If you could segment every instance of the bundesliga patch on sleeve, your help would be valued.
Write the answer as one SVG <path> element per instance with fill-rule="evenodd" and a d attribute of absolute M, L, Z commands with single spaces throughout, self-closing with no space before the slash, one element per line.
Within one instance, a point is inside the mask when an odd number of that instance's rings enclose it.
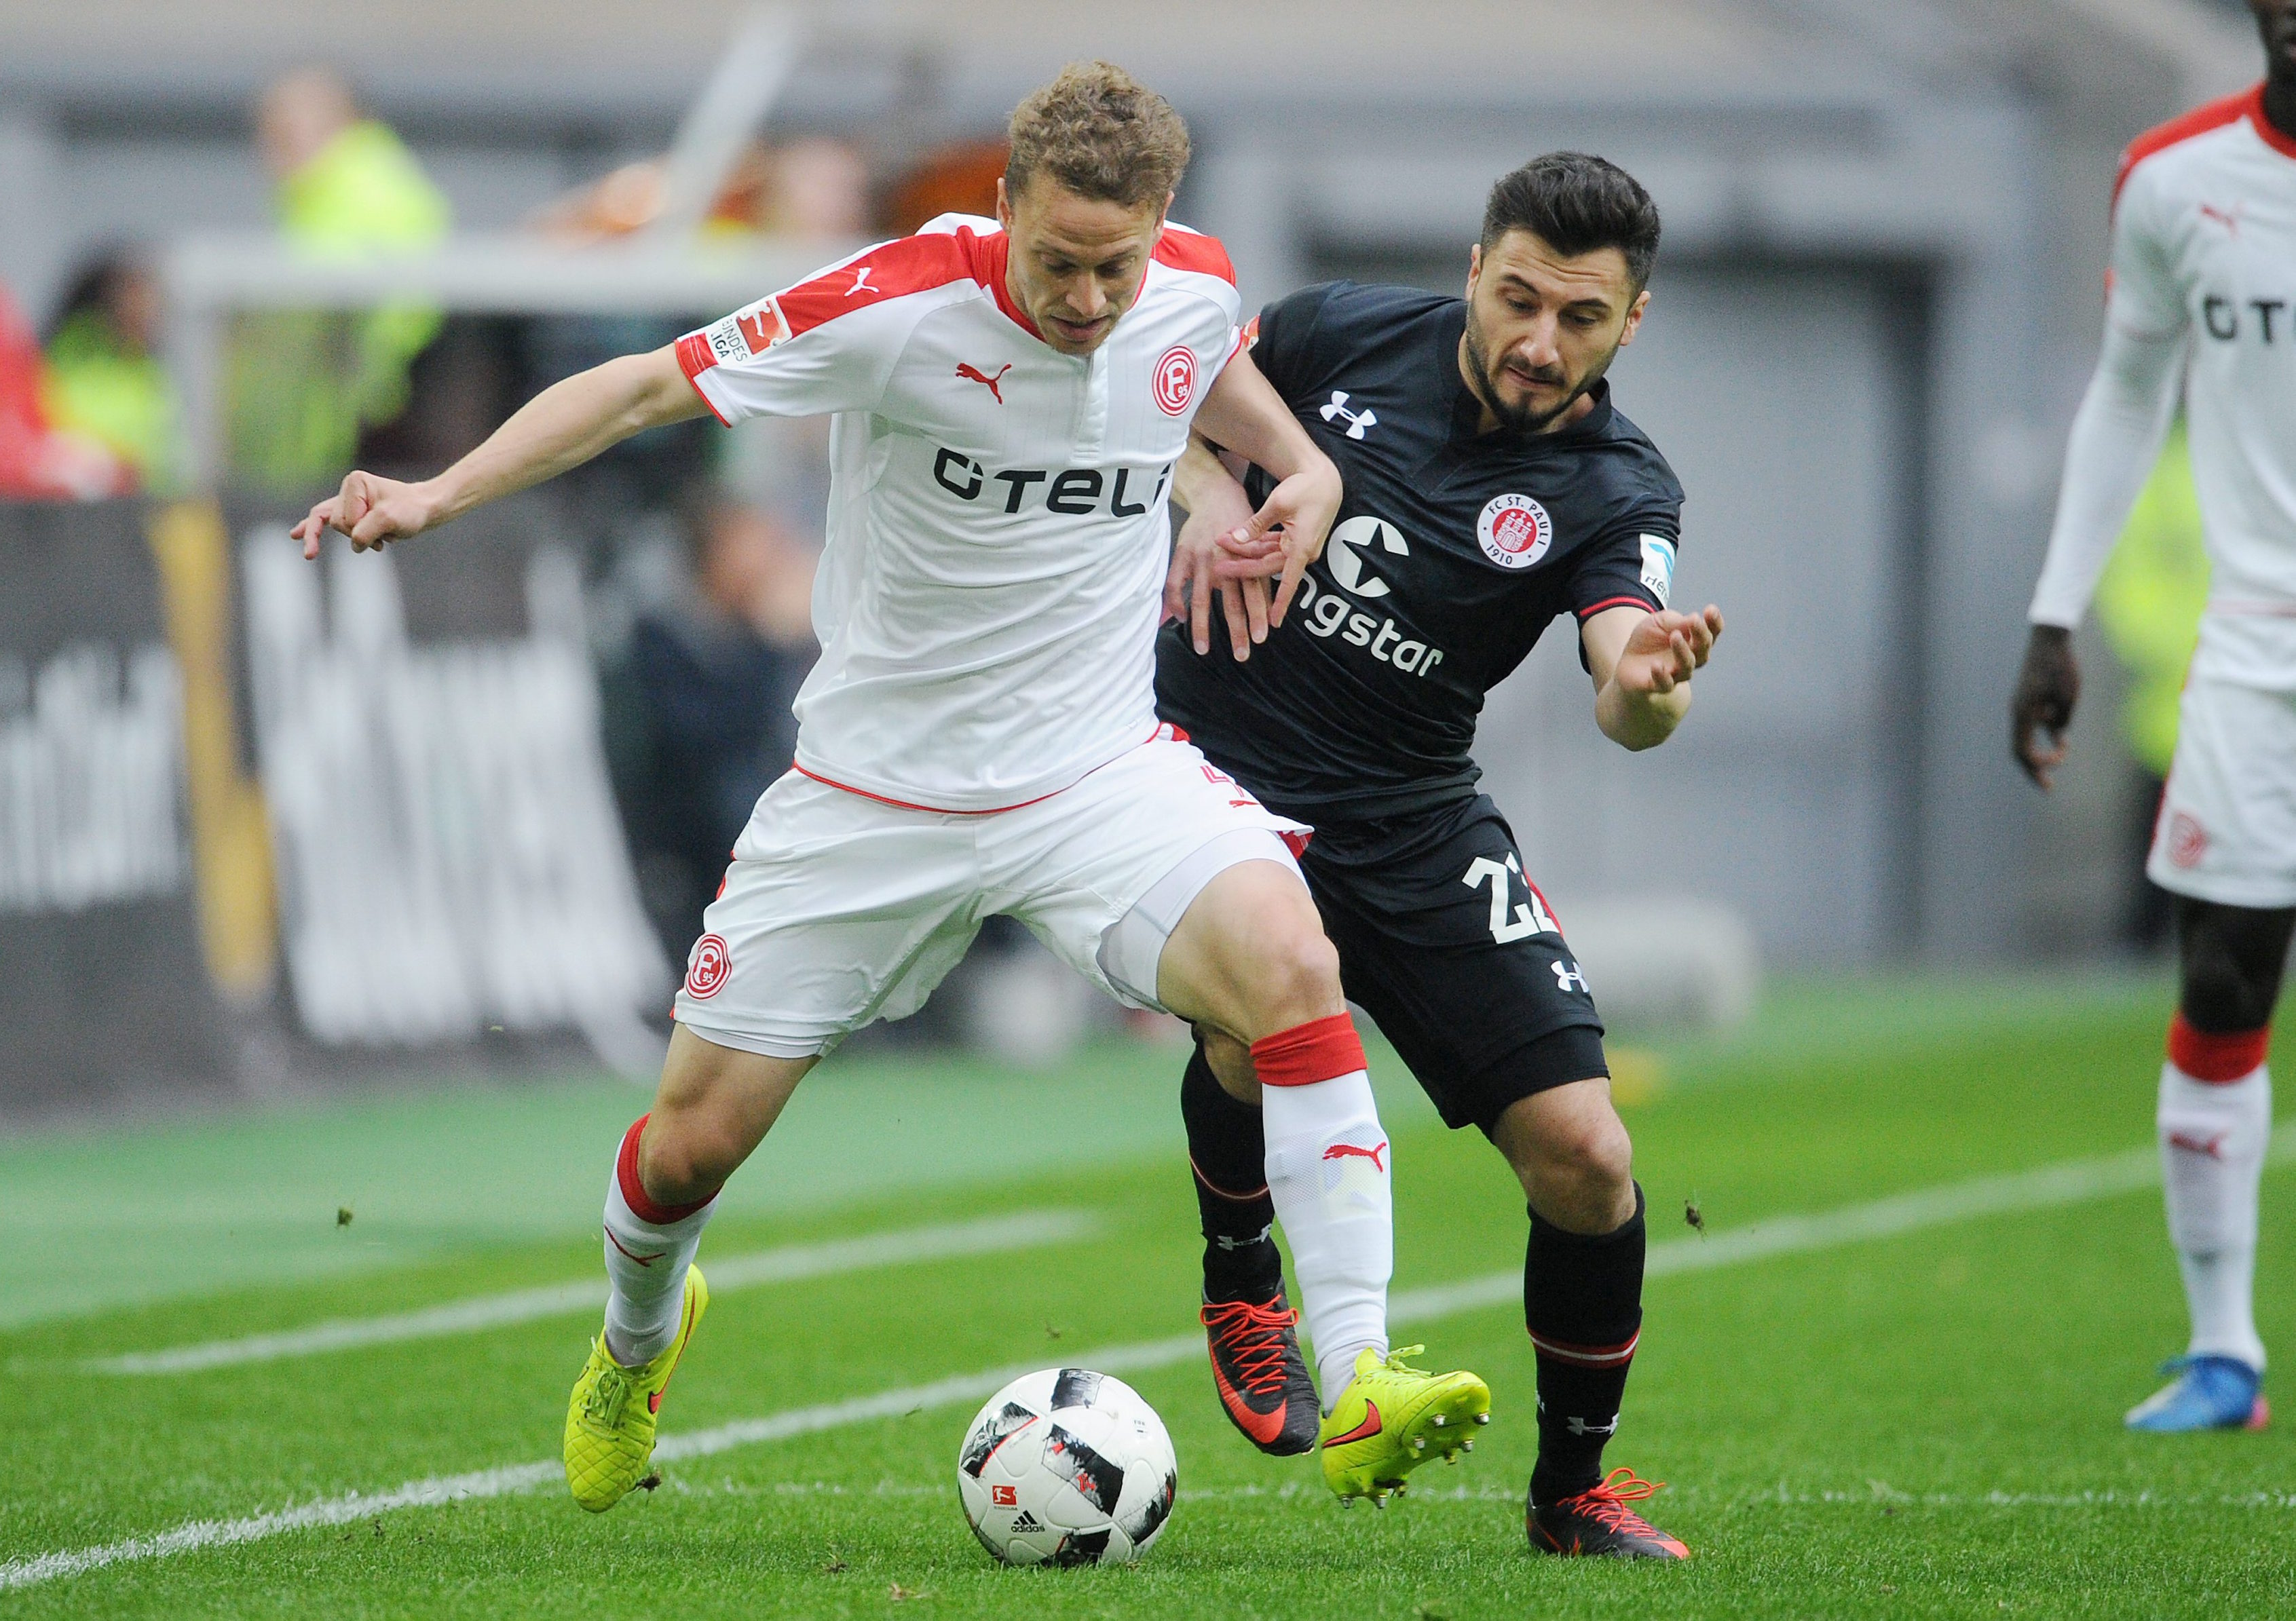
<path fill-rule="evenodd" d="M 1642 561 L 1640 584 L 1655 597 L 1662 609 L 1669 605 L 1671 584 L 1677 553 L 1675 544 L 1659 536 L 1645 534 L 1640 536 Z"/>
<path fill-rule="evenodd" d="M 725 318 L 706 329 L 706 337 L 713 354 L 719 362 L 734 363 L 752 358 L 792 335 L 775 299 L 769 297 L 749 307 Z"/>

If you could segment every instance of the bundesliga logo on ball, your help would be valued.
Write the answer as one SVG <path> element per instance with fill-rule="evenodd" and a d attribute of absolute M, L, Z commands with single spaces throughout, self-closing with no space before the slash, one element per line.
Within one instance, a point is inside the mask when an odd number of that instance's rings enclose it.
<path fill-rule="evenodd" d="M 957 1484 L 965 1518 L 982 1545 L 1004 1563 L 1070 1565 L 1133 1562 L 1147 1551 L 1170 1515 L 1177 1494 L 1177 1463 L 1161 1420 L 1136 1392 L 1112 1377 L 1080 1369 L 1042 1370 L 1016 1379 L 989 1399 L 968 1430 L 958 1460 Z"/>

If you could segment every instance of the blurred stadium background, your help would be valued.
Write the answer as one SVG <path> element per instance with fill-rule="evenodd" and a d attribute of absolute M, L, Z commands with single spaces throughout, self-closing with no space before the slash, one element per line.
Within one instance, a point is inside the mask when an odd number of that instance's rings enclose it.
<path fill-rule="evenodd" d="M 351 465 L 428 473 L 557 377 L 722 314 L 866 239 L 988 201 L 1008 108 L 1069 59 L 1109 56 L 1170 95 L 1198 142 L 1176 216 L 1227 241 L 1250 304 L 1332 275 L 1457 284 L 1489 181 L 1542 150 L 1601 151 L 1650 185 L 1668 228 L 1649 322 L 1612 378 L 1689 489 L 1679 592 L 1724 606 L 1730 629 L 1681 736 L 1636 757 L 1601 741 L 1567 637 L 1554 634 L 1489 705 L 1478 751 L 1614 1023 L 1613 1064 L 1652 1219 L 1651 1334 L 1614 1459 L 1674 1480 L 1660 1519 L 1698 1547 L 1676 1614 L 2296 1614 L 2287 1431 L 2166 1451 L 2113 1422 L 2184 1331 L 2147 1140 L 2169 977 L 2138 856 L 2198 608 L 2195 520 L 2174 441 L 2098 602 L 2072 765 L 2044 799 L 2006 757 L 2006 705 L 2069 423 L 2095 351 L 2114 162 L 2137 131 L 2256 78 L 2253 32 L 2237 0 L 1168 0 L 1153 7 L 909 0 L 759 8 L 745 1 L 0 0 L 0 1361 L 25 1391 L 0 1445 L 0 1591 L 26 1615 L 826 1613 L 938 1597 L 947 1613 L 1004 1613 L 1016 1592 L 965 1537 L 945 1498 L 958 1424 L 1015 1363 L 1086 1358 L 1141 1381 L 1181 1448 L 1183 1510 L 1148 1568 L 1028 1590 L 1041 1614 L 1653 1614 L 1647 1584 L 1524 1558 L 1517 1510 L 1530 1447 L 1515 1184 L 1373 1048 L 1398 1158 L 1398 1326 L 1491 1377 L 1505 1407 L 1473 1466 L 1366 1527 L 1241 1445 L 1207 1398 L 1169 1027 L 1127 1023 L 1013 931 L 993 932 L 922 1014 L 853 1043 L 731 1184 L 707 1255 L 722 1303 L 680 1391 L 661 1493 L 594 1520 L 558 1494 L 559 1398 L 596 1314 L 599 1174 L 660 1060 L 668 994 L 735 828 L 789 756 L 826 476 L 822 423 L 668 430 L 388 557 L 302 563 L 283 527 Z M 2281 1345 L 2296 1315 L 2273 1244 L 2295 1184 L 2284 1150 L 2265 1182 L 2264 1332 Z"/>
<path fill-rule="evenodd" d="M 2143 127 L 2255 77 L 2246 12 L 2225 0 L 1660 0 L 1072 6 L 893 0 L 807 7 L 223 1 L 0 4 L 0 1123 L 176 1099 L 299 1092 L 375 1073 L 522 1071 L 577 1060 L 649 1075 L 670 980 L 749 800 L 788 758 L 786 702 L 812 651 L 804 600 L 825 474 L 817 425 L 669 430 L 381 565 L 305 569 L 278 528 L 350 463 L 425 472 L 461 452 L 538 387 L 614 352 L 658 343 L 872 236 L 987 201 L 1005 111 L 1066 59 L 1118 59 L 1174 99 L 1199 144 L 1176 215 L 1226 239 L 1250 303 L 1332 275 L 1456 284 L 1488 181 L 1530 153 L 1566 144 L 1602 151 L 1649 184 L 1668 224 L 1652 316 L 1615 381 L 1690 490 L 1681 590 L 1723 604 L 1732 629 L 1683 737 L 1650 757 L 1604 745 L 1560 636 L 1493 700 L 1480 757 L 1614 1011 L 1652 1022 L 1742 1016 L 1758 972 L 1988 974 L 2015 962 L 2126 962 L 2144 767 L 2119 740 L 2120 675 L 2100 647 L 2064 786 L 2044 802 L 2007 762 L 2004 710 L 2067 426 L 2094 352 L 2114 156 Z M 1025 941 L 993 936 L 932 1010 L 879 1041 L 968 1042 L 1042 1060 L 1111 1015 L 1045 977 Z M 1653 968 L 1632 936 L 1653 896 L 1690 904 L 1678 961 Z"/>

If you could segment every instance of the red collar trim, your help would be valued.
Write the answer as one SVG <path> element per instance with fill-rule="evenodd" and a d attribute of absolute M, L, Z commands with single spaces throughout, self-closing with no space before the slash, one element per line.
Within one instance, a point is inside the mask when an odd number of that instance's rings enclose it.
<path fill-rule="evenodd" d="M 2267 117 L 2264 106 L 2265 84 L 2260 80 L 2249 97 L 2245 109 L 2246 114 L 2256 133 L 2267 144 L 2284 156 L 2296 160 L 2296 137 L 2279 130 Z"/>
<path fill-rule="evenodd" d="M 1002 230 L 986 236 L 973 236 L 968 230 L 976 259 L 975 278 L 990 291 L 998 309 L 1033 338 L 1044 342 L 1042 332 L 1029 315 L 1012 300 L 1007 283 L 1010 237 Z"/>
<path fill-rule="evenodd" d="M 1039 342 L 1046 341 L 1037 324 L 1011 299 L 1007 278 L 1010 242 L 1009 235 L 1001 230 L 988 236 L 976 236 L 968 230 L 964 234 L 971 244 L 975 263 L 974 278 L 990 291 L 999 310 Z M 1134 304 L 1137 302 L 1156 258 L 1153 250 L 1135 289 Z"/>

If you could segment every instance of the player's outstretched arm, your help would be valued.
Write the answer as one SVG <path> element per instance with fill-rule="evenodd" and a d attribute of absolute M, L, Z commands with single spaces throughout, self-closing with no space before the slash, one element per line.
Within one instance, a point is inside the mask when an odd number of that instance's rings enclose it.
<path fill-rule="evenodd" d="M 1223 538 L 1249 530 L 1254 512 L 1246 491 L 1209 444 L 1193 433 L 1174 474 L 1174 500 L 1187 516 L 1176 539 L 1166 588 L 1164 608 L 1166 620 L 1185 620 L 1197 654 L 1210 652 L 1210 603 L 1215 588 L 1221 597 L 1234 658 L 1240 662 L 1249 658 L 1250 645 L 1266 641 L 1267 631 L 1267 590 L 1263 577 L 1236 577 L 1236 568 L 1219 545 Z"/>
<path fill-rule="evenodd" d="M 318 557 L 322 536 L 331 528 L 349 536 L 355 550 L 376 549 L 436 527 L 482 503 L 526 488 L 588 461 L 613 445 L 647 428 L 696 417 L 708 409 L 678 365 L 673 347 L 623 356 L 554 384 L 521 407 L 477 448 L 433 479 L 410 484 L 357 471 L 347 476 L 337 495 L 316 504 L 292 532 L 310 560 Z"/>
<path fill-rule="evenodd" d="M 1238 537 L 1232 565 L 1239 573 L 1281 576 L 1268 621 L 1280 626 L 1306 569 L 1321 553 L 1344 489 L 1336 466 L 1317 448 L 1272 385 L 1259 373 L 1248 351 L 1237 354 L 1222 371 L 1199 411 L 1194 425 L 1206 438 L 1274 475 L 1279 481 Z M 1280 549 L 1255 561 L 1258 542 L 1273 532 L 1280 541 Z"/>
<path fill-rule="evenodd" d="M 1710 604 L 1695 614 L 1617 606 L 1596 613 L 1585 622 L 1581 634 L 1596 692 L 1595 712 L 1598 726 L 1608 738 L 1630 750 L 1643 750 L 1666 741 L 1690 708 L 1692 676 L 1706 664 L 1724 626 L 1719 609 Z"/>

